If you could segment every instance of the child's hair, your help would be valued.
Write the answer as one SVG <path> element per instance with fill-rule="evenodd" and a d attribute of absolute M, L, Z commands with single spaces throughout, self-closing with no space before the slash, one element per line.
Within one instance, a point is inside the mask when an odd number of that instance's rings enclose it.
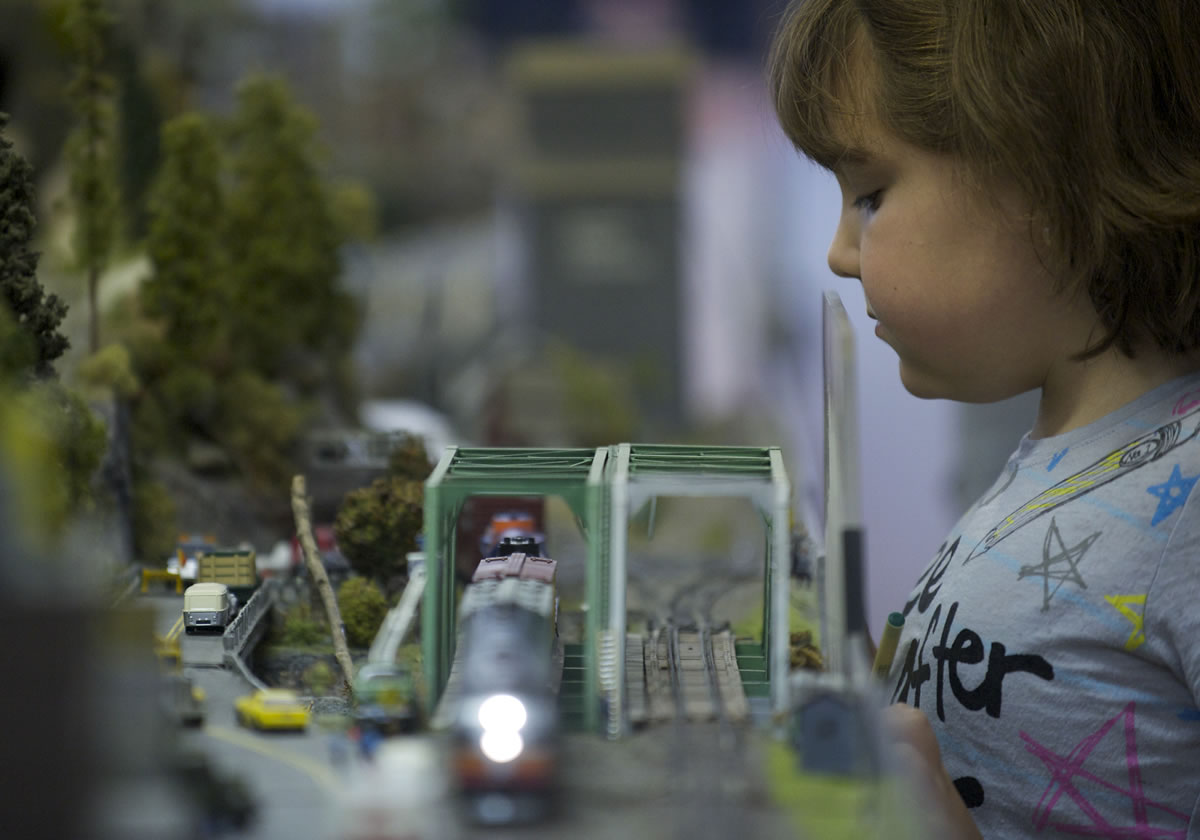
<path fill-rule="evenodd" d="M 1032 204 L 1030 230 L 1066 289 L 1085 287 L 1107 333 L 1083 355 L 1095 355 L 1114 345 L 1130 356 L 1145 341 L 1173 354 L 1200 348 L 1200 38 L 1200 0 L 792 0 L 773 42 L 768 71 L 777 112 L 785 133 L 806 156 L 831 169 L 853 138 L 854 116 L 869 116 L 892 135 L 926 150 L 955 155 L 983 185 L 993 176 L 1014 181 Z"/>

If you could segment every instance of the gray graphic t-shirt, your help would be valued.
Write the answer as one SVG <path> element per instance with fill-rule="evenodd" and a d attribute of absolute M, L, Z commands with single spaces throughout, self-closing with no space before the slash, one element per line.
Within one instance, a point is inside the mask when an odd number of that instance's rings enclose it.
<path fill-rule="evenodd" d="M 1055 438 L 1024 439 L 993 486 L 961 519 L 918 582 L 904 608 L 906 625 L 889 679 L 891 698 L 923 709 L 937 732 L 947 768 L 985 837 L 1200 838 L 1200 491 L 1193 492 L 1200 477 L 1200 374 L 1162 386 L 1098 422 Z"/>

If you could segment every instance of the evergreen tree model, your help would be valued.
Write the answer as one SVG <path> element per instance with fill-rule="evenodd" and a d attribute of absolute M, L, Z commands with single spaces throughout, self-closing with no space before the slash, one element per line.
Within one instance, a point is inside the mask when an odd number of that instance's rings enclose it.
<path fill-rule="evenodd" d="M 224 217 L 224 203 L 220 183 L 221 160 L 215 128 L 205 116 L 190 112 L 167 123 L 162 130 L 163 162 L 149 195 L 150 220 L 147 247 L 154 271 L 141 290 L 144 312 L 164 323 L 164 340 L 176 355 L 203 364 L 210 369 L 223 367 L 212 356 L 226 345 L 227 320 L 230 309 L 229 278 L 220 222 Z"/>
<path fill-rule="evenodd" d="M 95 353 L 100 346 L 98 300 L 98 284 L 110 257 L 117 233 L 118 192 L 116 179 L 114 83 L 110 75 L 104 72 L 105 40 L 113 19 L 100 0 L 72 0 L 68 13 L 67 28 L 75 61 L 75 73 L 66 90 L 78 120 L 67 141 L 67 153 L 70 169 L 69 192 L 76 216 L 75 253 L 79 264 L 87 274 L 89 339 L 89 352 Z"/>
<path fill-rule="evenodd" d="M 0 112 L 0 298 L 7 304 L 19 332 L 27 333 L 32 340 L 23 344 L 32 348 L 23 362 L 30 367 L 29 373 L 38 378 L 48 378 L 54 375 L 52 364 L 69 346 L 69 342 L 58 330 L 67 310 L 65 303 L 56 295 L 46 293 L 36 277 L 39 254 L 31 249 L 33 234 L 36 225 L 32 169 L 26 160 L 14 151 L 12 143 L 3 136 L 9 116 Z M 12 359 L 5 359 L 3 365 L 7 373 L 19 373 L 11 368 Z"/>
<path fill-rule="evenodd" d="M 243 82 L 237 92 L 237 107 L 231 129 L 231 189 L 229 193 L 226 238 L 229 244 L 234 298 L 231 312 L 240 321 L 233 340 L 244 363 L 255 366 L 266 378 L 287 380 L 307 391 L 320 386 L 353 343 L 359 319 L 352 299 L 339 287 L 341 237 L 320 172 L 315 142 L 316 121 L 308 111 L 294 104 L 283 81 L 258 75 Z M 325 374 L 307 382 L 317 359 L 326 363 Z"/>

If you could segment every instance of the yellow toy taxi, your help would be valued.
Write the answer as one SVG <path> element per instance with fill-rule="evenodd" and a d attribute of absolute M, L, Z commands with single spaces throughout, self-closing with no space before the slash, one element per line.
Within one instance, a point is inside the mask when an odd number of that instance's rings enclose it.
<path fill-rule="evenodd" d="M 263 730 L 305 730 L 309 721 L 309 711 L 295 692 L 287 689 L 266 689 L 238 698 L 235 702 L 235 714 L 239 724 L 246 727 Z"/>

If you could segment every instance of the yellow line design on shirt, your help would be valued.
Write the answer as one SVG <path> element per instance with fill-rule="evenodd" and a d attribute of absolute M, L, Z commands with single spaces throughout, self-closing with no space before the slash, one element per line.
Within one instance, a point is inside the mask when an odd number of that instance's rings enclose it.
<path fill-rule="evenodd" d="M 1137 438 L 1049 488 L 1021 506 L 1004 518 L 987 533 L 971 552 L 964 563 L 984 553 L 1017 529 L 1050 510 L 1058 507 L 1145 464 L 1153 461 L 1200 433 L 1200 409 L 1195 409 L 1182 417 Z M 1181 433 L 1186 420 L 1192 427 L 1186 437 Z"/>
<path fill-rule="evenodd" d="M 1124 647 L 1128 651 L 1132 651 L 1147 641 L 1144 632 L 1144 613 L 1147 594 L 1139 594 L 1137 595 L 1120 595 L 1104 596 L 1106 600 L 1133 624 L 1133 630 Z M 1137 605 L 1141 607 L 1141 611 L 1136 611 L 1128 605 Z"/>

